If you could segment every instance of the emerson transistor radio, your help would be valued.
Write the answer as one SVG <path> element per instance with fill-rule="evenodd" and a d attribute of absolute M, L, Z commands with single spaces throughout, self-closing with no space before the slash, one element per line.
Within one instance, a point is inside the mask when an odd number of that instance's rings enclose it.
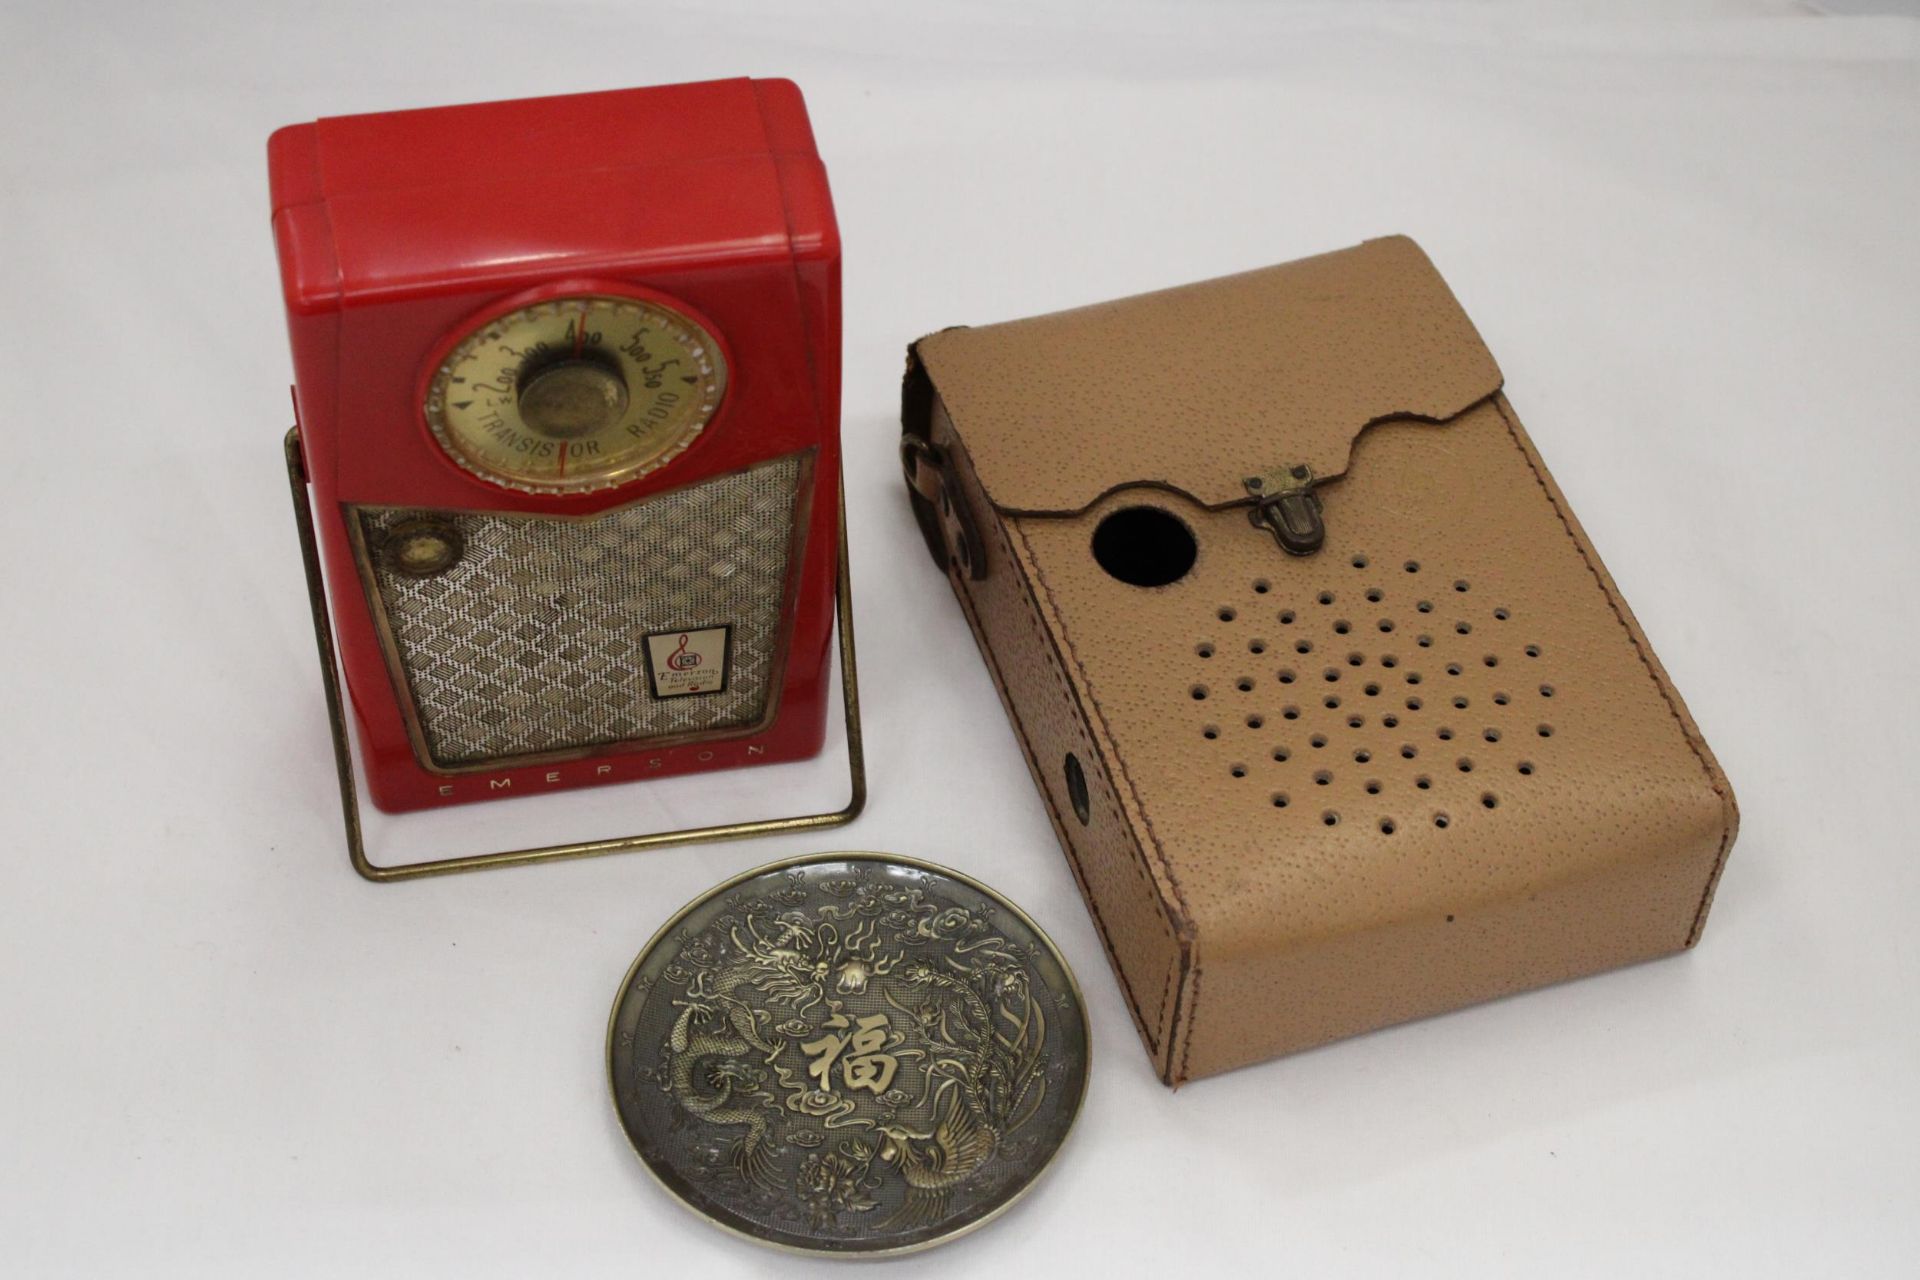
<path fill-rule="evenodd" d="M 828 189 L 800 92 L 787 81 L 741 80 L 328 119 L 278 130 L 269 146 L 273 217 L 294 358 L 297 425 L 287 441 L 352 857 L 361 874 L 383 879 L 836 824 L 852 818 L 863 800 L 839 482 L 840 248 Z M 813 756 L 825 738 L 836 613 L 854 793 L 840 811 L 391 866 L 375 866 L 364 851 L 336 662 L 352 699 L 368 791 L 379 808 L 400 811 Z"/>

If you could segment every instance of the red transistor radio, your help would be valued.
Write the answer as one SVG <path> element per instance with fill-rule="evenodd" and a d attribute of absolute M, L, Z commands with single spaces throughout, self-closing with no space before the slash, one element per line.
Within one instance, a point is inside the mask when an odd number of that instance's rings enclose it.
<path fill-rule="evenodd" d="M 835 824 L 853 818 L 864 798 L 839 492 L 840 248 L 827 184 L 799 90 L 784 80 L 738 80 L 337 118 L 280 129 L 268 144 L 273 216 L 296 374 L 287 456 L 312 596 L 351 855 L 362 875 L 384 879 Z M 841 811 L 382 867 L 365 854 L 333 646 L 355 709 L 368 788 L 381 809 L 406 810 L 814 755 L 825 738 L 830 640 L 837 611 L 854 796 Z"/>

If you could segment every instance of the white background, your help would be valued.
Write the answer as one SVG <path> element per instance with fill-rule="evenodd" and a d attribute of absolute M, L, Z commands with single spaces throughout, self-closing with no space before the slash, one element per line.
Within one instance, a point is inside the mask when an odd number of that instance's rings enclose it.
<path fill-rule="evenodd" d="M 1910 1275 L 1920 1248 L 1915 791 L 1920 305 L 1920 26 L 1910 17 L 1824 16 L 1790 3 L 1451 5 L 1051 4 L 382 3 L 8 4 L 1 11 L 0 464 L 0 1272 L 51 1275 L 788 1275 L 828 1270 L 726 1238 L 667 1199 L 639 1167 L 613 1121 L 601 1072 L 604 1017 L 626 963 L 660 921 L 715 880 L 773 857 L 832 847 L 882 848 L 953 863 L 999 887 L 1053 930 L 1088 989 L 1097 1059 L 1088 1107 L 1055 1172 L 1006 1220 L 960 1244 L 893 1266 L 914 1274 Z M 1263 265 L 1393 232 L 1413 233 L 1436 259 L 1506 370 L 1509 392 L 1734 781 L 1745 826 L 1696 953 L 1367 1036 L 1169 1093 L 1155 1082 L 960 614 L 914 532 L 892 461 L 901 352 L 912 337 Z M 268 223 L 263 144 L 271 127 L 331 114 L 744 74 L 794 76 L 807 92 L 846 237 L 846 446 L 873 805 L 847 832 L 376 888 L 348 872 L 280 454 L 289 372 Z M 376 824 L 381 856 L 493 848 L 840 802 L 833 758 L 696 785 L 642 785 Z"/>

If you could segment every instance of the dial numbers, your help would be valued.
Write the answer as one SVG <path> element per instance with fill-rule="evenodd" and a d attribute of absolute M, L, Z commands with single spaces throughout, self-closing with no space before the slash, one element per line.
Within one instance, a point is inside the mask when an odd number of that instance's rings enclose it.
<path fill-rule="evenodd" d="M 427 423 L 441 445 L 460 466 L 496 484 L 535 493 L 579 492 L 616 486 L 658 469 L 689 446 L 717 410 L 727 385 L 727 368 L 713 336 L 688 317 L 649 300 L 592 294 L 538 303 L 497 318 L 466 335 L 443 360 L 430 381 L 424 406 Z"/>

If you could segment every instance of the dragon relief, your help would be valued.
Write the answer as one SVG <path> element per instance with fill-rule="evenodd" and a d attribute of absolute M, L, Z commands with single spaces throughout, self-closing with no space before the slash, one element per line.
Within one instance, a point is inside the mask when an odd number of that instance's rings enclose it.
<path fill-rule="evenodd" d="M 669 1097 L 676 1126 L 696 1125 L 706 1138 L 710 1184 L 772 1216 L 802 1213 L 813 1231 L 852 1235 L 910 1231 L 940 1223 L 958 1196 L 998 1180 L 990 1167 L 1006 1142 L 1038 1113 L 1048 1092 L 1048 992 L 1029 971 L 1030 952 L 994 928 L 990 904 L 972 908 L 931 900 L 921 888 L 852 877 L 760 898 L 744 888 L 706 928 L 686 939 L 653 1000 L 666 1000 L 672 1011 L 657 1070 L 645 1073 Z"/>

